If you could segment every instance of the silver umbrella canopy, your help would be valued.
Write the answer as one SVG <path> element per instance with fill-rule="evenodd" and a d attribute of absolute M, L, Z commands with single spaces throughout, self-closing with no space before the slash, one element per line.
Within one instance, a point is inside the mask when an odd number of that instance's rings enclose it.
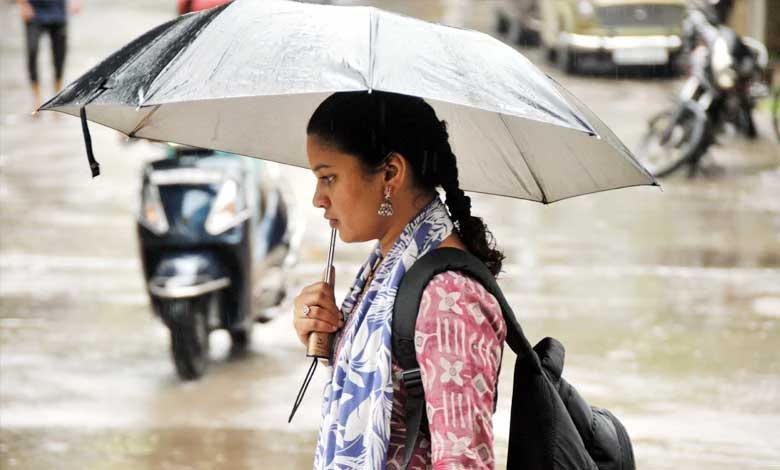
<path fill-rule="evenodd" d="M 221 7 L 183 16 L 145 33 L 82 76 L 40 108 L 82 116 L 89 157 L 92 161 L 86 118 L 131 136 L 221 150 L 307 168 L 305 129 L 312 112 L 331 93 L 340 91 L 379 90 L 422 97 L 433 106 L 440 119 L 447 120 L 463 189 L 548 203 L 579 195 L 630 186 L 658 184 L 605 124 L 572 95 L 515 50 L 486 34 L 421 21 L 373 8 L 320 5 L 278 0 L 238 0 Z"/>

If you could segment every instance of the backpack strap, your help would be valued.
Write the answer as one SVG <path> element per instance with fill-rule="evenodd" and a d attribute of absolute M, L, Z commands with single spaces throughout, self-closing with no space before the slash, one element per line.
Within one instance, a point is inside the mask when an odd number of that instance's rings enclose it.
<path fill-rule="evenodd" d="M 459 271 L 479 281 L 499 302 L 507 328 L 506 341 L 519 359 L 533 352 L 532 348 L 506 299 L 492 274 L 482 261 L 469 253 L 456 248 L 445 247 L 431 251 L 416 261 L 404 276 L 399 286 L 395 300 L 392 324 L 392 339 L 393 355 L 400 367 L 405 370 L 418 368 L 414 344 L 414 334 L 416 326 L 416 320 L 423 291 L 431 279 L 442 272 L 451 271 Z"/>
<path fill-rule="evenodd" d="M 421 377 L 414 344 L 414 336 L 422 293 L 431 279 L 438 274 L 448 271 L 459 271 L 479 281 L 499 302 L 507 328 L 506 342 L 520 359 L 530 355 L 537 359 L 531 361 L 532 367 L 541 373 L 541 366 L 513 313 L 496 282 L 495 278 L 482 261 L 465 251 L 455 248 L 445 247 L 431 251 L 416 261 L 403 277 L 395 298 L 391 336 L 393 357 L 402 369 L 401 382 L 407 393 L 405 412 L 406 435 L 405 454 L 402 469 L 406 469 L 410 461 L 417 439 L 425 408 L 424 394 Z"/>

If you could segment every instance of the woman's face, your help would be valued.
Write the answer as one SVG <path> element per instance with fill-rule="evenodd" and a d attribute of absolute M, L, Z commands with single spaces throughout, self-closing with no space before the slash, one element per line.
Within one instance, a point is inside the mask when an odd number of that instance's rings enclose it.
<path fill-rule="evenodd" d="M 379 216 L 377 211 L 383 199 L 384 183 L 383 172 L 371 174 L 364 171 L 357 157 L 338 150 L 317 136 L 309 135 L 307 139 L 307 151 L 310 168 L 317 179 L 316 190 L 312 201 L 314 206 L 325 209 L 324 217 L 330 221 L 331 228 L 337 228 L 343 242 L 361 242 L 379 239 L 387 229 L 388 218 Z"/>

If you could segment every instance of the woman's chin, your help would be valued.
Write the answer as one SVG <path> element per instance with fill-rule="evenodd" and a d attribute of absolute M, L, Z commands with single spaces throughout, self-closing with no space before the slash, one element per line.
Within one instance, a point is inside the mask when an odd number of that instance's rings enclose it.
<path fill-rule="evenodd" d="M 344 231 L 340 230 L 339 229 L 338 233 L 340 240 L 345 243 L 350 243 L 353 241 L 348 232 L 346 234 Z"/>
<path fill-rule="evenodd" d="M 342 231 L 339 227 L 338 233 L 340 240 L 345 243 L 358 243 L 367 242 L 375 240 L 375 238 L 357 235 L 348 231 Z"/>

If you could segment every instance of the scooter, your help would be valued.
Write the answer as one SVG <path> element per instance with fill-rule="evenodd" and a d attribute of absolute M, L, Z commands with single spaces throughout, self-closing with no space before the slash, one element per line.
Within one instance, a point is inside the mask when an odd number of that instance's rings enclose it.
<path fill-rule="evenodd" d="M 171 147 L 166 158 L 150 162 L 143 169 L 137 228 L 142 265 L 152 309 L 170 331 L 172 357 L 178 374 L 184 380 L 198 379 L 205 372 L 209 356 L 209 332 L 222 328 L 229 332 L 234 350 L 241 351 L 250 343 L 253 322 L 269 321 L 273 316 L 273 307 L 281 302 L 285 295 L 285 271 L 296 262 L 296 242 L 290 210 L 282 189 L 284 185 L 269 163 L 238 155 L 184 147 Z"/>

